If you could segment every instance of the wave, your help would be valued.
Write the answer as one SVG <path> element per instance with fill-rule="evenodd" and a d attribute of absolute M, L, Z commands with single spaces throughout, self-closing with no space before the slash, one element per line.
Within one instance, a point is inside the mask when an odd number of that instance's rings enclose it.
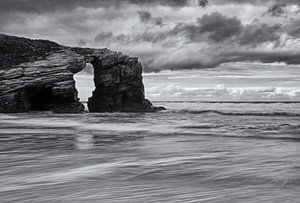
<path fill-rule="evenodd" d="M 182 100 L 183 101 L 179 100 L 174 101 L 168 100 L 153 100 L 150 102 L 155 103 L 201 103 L 206 104 L 204 103 L 211 104 L 299 104 L 300 102 L 300 101 L 284 101 L 280 100 L 276 101 L 241 101 L 237 100 L 227 101 L 220 100 L 204 101 L 206 100 L 200 101 L 196 101 L 190 100 L 192 101 Z M 82 103 L 87 103 L 87 101 L 82 101 Z"/>
<path fill-rule="evenodd" d="M 228 134 L 224 133 L 219 133 L 213 132 L 215 133 L 204 132 L 202 133 L 198 131 L 197 132 L 191 133 L 176 133 L 172 135 L 179 135 L 183 136 L 184 135 L 189 136 L 194 135 L 198 137 L 200 136 L 203 137 L 215 137 L 228 138 L 247 139 L 267 140 L 278 140 L 296 142 L 300 142 L 300 138 L 292 135 L 284 135 L 282 136 L 278 135 L 266 134 L 262 134 L 262 133 L 258 135 L 252 134 L 246 134 L 248 135 L 242 134 L 236 134 L 232 133 Z M 189 139 L 191 140 L 181 141 L 184 142 L 195 142 L 200 141 L 197 139 Z M 181 128 L 188 129 L 187 125 L 182 127 L 178 127 Z M 191 128 L 194 129 L 194 127 Z"/>
<path fill-rule="evenodd" d="M 215 114 L 227 116 L 264 116 L 269 117 L 267 116 L 276 117 L 300 117 L 300 113 L 284 112 L 229 112 L 214 110 L 177 110 L 179 111 L 174 111 L 174 113 L 187 114 Z"/>

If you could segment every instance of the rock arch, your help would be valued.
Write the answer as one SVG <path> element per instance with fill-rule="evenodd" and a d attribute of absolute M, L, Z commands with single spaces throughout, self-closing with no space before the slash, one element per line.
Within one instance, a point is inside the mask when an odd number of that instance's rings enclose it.
<path fill-rule="evenodd" d="M 78 113 L 83 112 L 84 106 L 79 102 L 78 94 L 73 76 L 85 68 L 86 63 L 92 63 L 94 70 L 94 81 L 96 89 L 88 101 L 88 105 L 90 112 L 150 112 L 162 109 L 154 107 L 144 96 L 144 87 L 142 79 L 142 67 L 137 58 L 128 56 L 121 53 L 111 51 L 106 49 L 73 48 L 60 45 L 53 42 L 42 40 L 34 40 L 4 35 L 0 35 L 0 112 L 6 113 L 21 112 L 27 112 L 33 110 L 48 110 L 58 113 Z"/>

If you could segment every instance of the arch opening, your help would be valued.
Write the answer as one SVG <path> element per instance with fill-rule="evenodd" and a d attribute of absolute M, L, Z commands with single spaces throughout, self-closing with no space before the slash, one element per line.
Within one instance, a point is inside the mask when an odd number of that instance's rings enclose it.
<path fill-rule="evenodd" d="M 85 108 L 85 110 L 88 110 L 87 104 L 88 98 L 92 96 L 93 91 L 95 90 L 94 77 L 94 68 L 92 64 L 91 63 L 87 63 L 85 68 L 81 71 L 78 73 L 74 75 L 75 85 L 78 92 L 78 96 L 80 100 L 80 102 L 84 104 Z"/>

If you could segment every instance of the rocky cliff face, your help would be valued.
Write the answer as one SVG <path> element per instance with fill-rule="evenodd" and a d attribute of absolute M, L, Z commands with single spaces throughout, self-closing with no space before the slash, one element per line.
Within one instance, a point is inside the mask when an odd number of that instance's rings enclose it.
<path fill-rule="evenodd" d="M 73 75 L 84 69 L 87 63 L 91 63 L 94 68 L 94 80 L 96 88 L 88 102 L 89 112 L 111 112 L 115 111 L 126 112 L 148 112 L 160 110 L 160 108 L 153 107 L 150 101 L 146 100 L 144 96 L 144 88 L 142 80 L 142 67 L 137 58 L 132 57 L 105 49 L 74 48 L 64 46 L 45 40 L 34 40 L 4 35 L 0 35 L 0 112 L 5 113 L 9 113 L 35 111 L 52 111 L 58 113 L 78 113 L 84 111 L 84 107 L 79 101 Z"/>

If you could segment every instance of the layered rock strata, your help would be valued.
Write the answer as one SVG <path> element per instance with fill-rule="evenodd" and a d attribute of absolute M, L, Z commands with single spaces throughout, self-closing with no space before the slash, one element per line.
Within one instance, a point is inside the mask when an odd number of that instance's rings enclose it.
<path fill-rule="evenodd" d="M 128 56 L 121 53 L 111 51 L 107 49 L 95 49 L 66 47 L 50 41 L 44 40 L 33 40 L 25 38 L 4 35 L 0 35 L 0 112 L 5 113 L 15 113 L 33 111 L 52 111 L 56 113 L 79 113 L 84 111 L 84 106 L 80 103 L 73 76 L 85 68 L 87 63 L 91 63 L 94 68 L 94 81 L 96 89 L 94 90 L 93 95 L 89 98 L 88 105 L 90 112 L 150 112 L 162 109 L 153 106 L 150 101 L 145 99 L 144 92 L 144 87 L 142 79 L 142 67 L 137 58 Z"/>

